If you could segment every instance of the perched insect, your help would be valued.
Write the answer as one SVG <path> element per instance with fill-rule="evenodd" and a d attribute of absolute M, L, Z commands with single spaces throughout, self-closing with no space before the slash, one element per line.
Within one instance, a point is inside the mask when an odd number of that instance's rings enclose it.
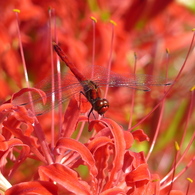
<path fill-rule="evenodd" d="M 34 113 L 37 115 L 41 115 L 49 111 L 52 107 L 51 100 L 55 101 L 55 106 L 56 106 L 71 98 L 74 94 L 82 93 L 90 103 L 92 107 L 88 115 L 89 117 L 93 110 L 102 115 L 107 111 L 109 107 L 109 103 L 107 99 L 101 97 L 100 88 L 104 86 L 115 87 L 125 87 L 145 91 L 150 91 L 150 86 L 164 86 L 172 84 L 166 81 L 165 77 L 158 77 L 150 75 L 144 74 L 129 74 L 126 76 L 119 74 L 115 73 L 111 71 L 108 80 L 107 69 L 101 66 L 94 66 L 94 77 L 90 80 L 91 74 L 91 70 L 85 71 L 85 75 L 79 72 L 75 65 L 70 61 L 58 44 L 54 43 L 53 44 L 54 49 L 58 55 L 65 63 L 69 68 L 72 74 L 65 74 L 61 79 L 60 86 L 57 74 L 54 78 L 54 89 L 52 92 L 51 82 L 51 78 L 48 78 L 42 81 L 36 88 L 43 90 L 47 99 L 47 103 L 43 104 L 43 97 L 40 97 L 40 94 L 36 93 L 31 93 L 31 97 L 29 101 L 28 93 L 21 95 L 21 97 L 17 98 L 12 102 L 17 105 L 24 105 L 28 107 L 31 103 L 34 108 Z"/>

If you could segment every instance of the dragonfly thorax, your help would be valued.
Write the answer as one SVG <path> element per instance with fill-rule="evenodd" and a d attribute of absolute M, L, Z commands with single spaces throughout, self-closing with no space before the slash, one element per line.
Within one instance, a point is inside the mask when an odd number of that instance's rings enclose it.
<path fill-rule="evenodd" d="M 101 93 L 100 89 L 96 83 L 90 80 L 85 80 L 87 81 L 83 81 L 82 83 L 84 91 L 84 94 L 85 96 L 91 104 L 92 106 L 92 110 L 95 110 L 98 114 L 102 115 L 107 111 L 109 107 L 109 103 L 107 99 L 100 98 L 101 94 Z"/>

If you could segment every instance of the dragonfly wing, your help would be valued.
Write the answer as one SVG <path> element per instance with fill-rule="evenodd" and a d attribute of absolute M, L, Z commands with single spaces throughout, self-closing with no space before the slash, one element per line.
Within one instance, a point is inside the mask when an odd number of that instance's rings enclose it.
<path fill-rule="evenodd" d="M 32 109 L 32 104 L 33 106 L 33 110 L 36 115 L 41 115 L 47 112 L 52 109 L 52 103 L 50 102 L 54 102 L 54 107 L 56 107 L 63 102 L 67 101 L 68 100 L 74 95 L 78 93 L 83 90 L 81 85 L 72 74 L 64 74 L 60 80 L 57 74 L 54 76 L 54 82 L 53 91 L 52 89 L 51 78 L 49 77 L 45 79 L 35 86 L 35 88 L 41 89 L 45 94 L 47 100 L 45 104 L 43 104 L 43 100 L 39 93 L 34 92 L 30 92 L 30 101 L 29 98 L 29 93 L 24 93 L 20 95 L 20 96 L 13 100 L 13 104 L 16 105 L 20 106 L 24 106 L 28 109 Z"/>
<path fill-rule="evenodd" d="M 123 74 L 123 75 L 110 71 L 110 74 L 108 78 L 108 71 L 106 68 L 99 66 L 94 66 L 94 82 L 95 82 L 100 86 L 104 86 L 108 85 L 110 87 L 126 87 L 139 90 L 146 91 L 150 91 L 149 85 L 150 86 L 156 86 L 160 85 L 161 86 L 165 85 L 169 85 L 171 84 L 167 82 L 165 77 L 149 75 L 145 74 L 135 74 L 137 75 L 131 74 Z M 90 75 L 89 72 L 88 75 Z"/>
<path fill-rule="evenodd" d="M 79 84 L 81 83 L 74 83 L 76 84 L 71 84 L 67 86 L 64 86 L 60 88 L 54 90 L 56 91 L 52 92 L 53 91 L 46 93 L 47 99 L 47 103 L 44 105 L 42 104 L 38 106 L 36 103 L 36 115 L 41 115 L 47 112 L 52 109 L 52 103 L 50 102 L 54 102 L 54 108 L 55 108 L 60 104 L 67 101 L 74 95 L 75 95 L 83 90 L 81 85 Z"/>

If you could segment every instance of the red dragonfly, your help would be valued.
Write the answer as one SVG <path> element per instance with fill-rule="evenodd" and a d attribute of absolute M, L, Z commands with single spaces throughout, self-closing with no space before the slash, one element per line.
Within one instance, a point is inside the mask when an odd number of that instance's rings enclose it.
<path fill-rule="evenodd" d="M 126 87 L 139 90 L 146 91 L 150 91 L 149 86 L 164 86 L 172 84 L 166 81 L 165 77 L 156 77 L 151 75 L 141 74 L 130 74 L 126 76 L 115 73 L 111 71 L 108 80 L 107 72 L 104 67 L 98 66 L 94 66 L 94 75 L 93 82 L 90 78 L 91 71 L 85 71 L 85 76 L 79 72 L 72 62 L 68 58 L 61 48 L 55 43 L 53 43 L 54 49 L 58 55 L 61 59 L 68 66 L 72 73 L 73 74 L 65 74 L 61 81 L 61 87 L 59 87 L 57 74 L 54 79 L 55 83 L 54 87 L 55 91 L 52 91 L 51 86 L 51 78 L 42 81 L 36 88 L 40 88 L 44 91 L 47 98 L 47 102 L 44 106 L 42 100 L 39 94 L 31 94 L 32 102 L 34 109 L 36 115 L 41 115 L 51 109 L 51 100 L 55 100 L 55 106 L 56 106 L 63 102 L 68 100 L 72 96 L 78 93 L 82 93 L 90 103 L 92 107 L 90 111 L 88 117 L 94 109 L 98 114 L 103 115 L 107 111 L 109 107 L 109 103 L 107 99 L 101 98 L 100 87 L 108 85 L 110 87 Z M 18 105 L 22 105 L 29 106 L 28 96 L 23 94 L 22 96 L 15 100 L 14 99 L 14 104 Z"/>

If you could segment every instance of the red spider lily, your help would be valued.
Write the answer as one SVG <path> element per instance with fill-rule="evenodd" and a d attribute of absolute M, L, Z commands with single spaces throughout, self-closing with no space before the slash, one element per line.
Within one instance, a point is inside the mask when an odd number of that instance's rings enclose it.
<path fill-rule="evenodd" d="M 152 176 L 150 173 L 143 153 L 137 153 L 129 151 L 129 149 L 133 143 L 135 134 L 137 140 L 145 141 L 143 138 L 148 139 L 148 137 L 144 135 L 143 131 L 139 131 L 132 133 L 123 130 L 120 126 L 110 119 L 103 119 L 100 121 L 93 121 L 93 125 L 97 132 L 87 143 L 83 144 L 69 137 L 60 138 L 57 142 L 52 155 L 53 163 L 49 165 L 40 166 L 37 173 L 42 181 L 38 182 L 28 182 L 17 184 L 5 192 L 8 194 L 13 194 L 17 192 L 19 194 L 38 192 L 43 190 L 44 194 L 57 194 L 57 188 L 52 182 L 56 182 L 60 191 L 67 191 L 67 194 L 75 193 L 76 194 L 110 194 L 112 191 L 112 194 L 130 194 L 134 192 L 138 193 L 143 191 L 147 194 L 155 193 L 156 189 L 159 184 L 159 180 L 155 181 L 155 186 L 153 181 L 156 176 Z M 10 154 L 8 148 L 12 149 L 14 147 L 21 146 L 20 156 L 14 160 L 17 166 L 21 163 L 28 157 L 43 161 L 43 163 L 47 160 L 42 154 L 43 147 L 35 142 L 36 138 L 32 134 L 36 127 L 33 127 L 33 117 L 29 117 L 27 111 L 22 107 L 11 106 L 8 102 L 7 105 L 0 107 L 4 110 L 9 113 L 6 121 L 3 122 L 2 144 L 6 143 L 5 147 L 1 149 L 3 155 L 8 158 Z M 73 170 L 80 165 L 88 166 L 89 172 L 89 178 L 85 181 Z M 5 141 L 8 135 L 13 135 L 17 138 L 9 138 L 9 141 Z M 15 167 L 10 171 L 10 176 L 14 174 Z M 22 124 L 26 124 L 26 130 L 22 129 Z M 69 108 L 74 112 L 76 112 L 72 106 Z M 50 184 L 50 188 L 46 187 Z M 46 154 L 51 156 L 51 153 Z"/>
<path fill-rule="evenodd" d="M 194 155 L 193 150 L 188 154 L 180 152 L 192 146 L 194 134 L 190 134 L 193 129 L 194 123 L 192 119 L 194 102 L 194 92 L 188 92 L 194 83 L 194 56 L 183 57 L 189 59 L 181 76 L 173 86 L 172 91 L 166 96 L 167 100 L 158 100 L 165 95 L 163 90 L 154 90 L 149 94 L 135 94 L 134 110 L 132 118 L 133 124 L 131 128 L 136 131 L 131 132 L 126 128 L 130 104 L 130 95 L 122 90 L 113 89 L 108 96 L 111 105 L 105 119 L 91 120 L 88 129 L 82 129 L 82 123 L 88 121 L 87 117 L 80 115 L 80 110 L 87 110 L 88 106 L 81 104 L 79 99 L 71 99 L 64 115 L 60 121 L 57 113 L 52 118 L 48 113 L 40 117 L 35 117 L 30 105 L 25 107 L 17 105 L 17 98 L 25 93 L 37 93 L 42 99 L 43 103 L 47 101 L 45 93 L 37 88 L 24 88 L 17 93 L 12 93 L 23 86 L 23 77 L 21 73 L 20 57 L 15 25 L 15 19 L 11 9 L 16 8 L 21 9 L 20 20 L 20 26 L 27 67 L 33 81 L 39 81 L 49 74 L 50 67 L 49 40 L 48 18 L 47 13 L 48 7 L 54 7 L 57 20 L 58 37 L 63 49 L 78 68 L 79 71 L 90 63 L 93 55 L 92 33 L 90 16 L 94 15 L 100 21 L 96 25 L 95 64 L 106 65 L 109 58 L 111 32 L 107 23 L 101 22 L 111 16 L 117 23 L 113 48 L 112 66 L 115 71 L 123 74 L 129 71 L 133 72 L 132 50 L 138 54 L 137 63 L 137 70 L 147 74 L 160 74 L 165 71 L 167 62 L 170 66 L 170 74 L 174 78 L 183 62 L 178 58 L 178 54 L 182 59 L 185 48 L 190 45 L 191 36 L 187 28 L 191 28 L 194 17 L 189 10 L 175 2 L 166 0 L 162 2 L 148 1 L 93 1 L 87 3 L 79 1 L 44 1 L 0 1 L 3 25 L 0 30 L 1 37 L 0 62 L 0 102 L 2 102 L 10 95 L 11 99 L 0 106 L 0 157 L 1 168 L 0 181 L 2 194 L 145 194 L 190 194 L 194 189 L 193 183 L 186 189 L 185 177 L 194 177 L 193 172 L 184 171 L 184 177 L 177 181 L 178 176 L 176 170 L 177 161 L 181 166 L 177 170 L 184 166 L 193 170 Z M 181 141 L 181 149 L 172 160 L 174 151 L 172 146 L 173 140 L 182 140 L 185 134 L 193 139 Z M 153 136 L 156 143 L 154 150 L 146 156 L 146 141 L 153 144 Z M 170 49 L 169 59 L 163 57 L 166 46 Z M 160 102 L 162 106 L 152 112 L 151 117 L 146 115 Z M 53 135 L 49 130 L 53 120 L 55 124 L 55 130 Z M 115 121 L 125 124 L 123 129 Z M 158 128 L 158 138 L 154 138 Z M 62 125 L 58 131 L 58 122 Z M 140 122 L 146 116 L 145 122 Z"/>
<path fill-rule="evenodd" d="M 96 132 L 95 136 L 91 137 L 85 144 L 66 136 L 59 139 L 52 153 L 44 154 L 47 155 L 52 155 L 53 163 L 49 165 L 39 166 L 37 175 L 41 181 L 23 182 L 15 185 L 11 188 L 7 190 L 5 194 L 25 194 L 32 193 L 57 194 L 61 191 L 66 194 L 153 194 L 158 194 L 160 180 L 158 175 L 152 175 L 149 170 L 143 152 L 137 153 L 129 150 L 132 146 L 135 139 L 141 141 L 147 140 L 149 139 L 142 131 L 138 130 L 132 133 L 125 131 L 116 123 L 109 119 L 95 120 L 91 125 L 95 128 Z M 11 104 L 7 103 L 0 108 L 8 113 L 7 119 L 3 123 L 1 146 L 2 156 L 5 157 L 1 159 L 11 158 L 15 163 L 16 167 L 13 167 L 9 175 L 13 177 L 15 169 L 28 157 L 44 162 L 47 161 L 47 156 L 43 157 L 43 150 L 42 145 L 36 143 L 36 137 L 33 136 L 33 130 L 38 127 L 33 125 L 34 117 L 29 117 L 28 112 L 22 107 L 11 106 Z M 89 171 L 89 178 L 83 179 L 74 169 L 79 165 L 87 166 Z M 15 150 L 16 153 L 20 152 L 19 158 L 10 155 L 13 148 L 18 146 L 22 146 L 22 150 Z M 74 115 L 77 112 L 71 103 L 67 113 Z M 26 129 L 22 129 L 22 124 L 26 124 Z M 179 193 L 173 192 L 170 194 L 177 194 Z M 12 134 L 15 138 L 10 138 Z M 73 117 L 71 120 L 76 121 Z M 68 125 L 72 123 L 70 120 Z"/>

